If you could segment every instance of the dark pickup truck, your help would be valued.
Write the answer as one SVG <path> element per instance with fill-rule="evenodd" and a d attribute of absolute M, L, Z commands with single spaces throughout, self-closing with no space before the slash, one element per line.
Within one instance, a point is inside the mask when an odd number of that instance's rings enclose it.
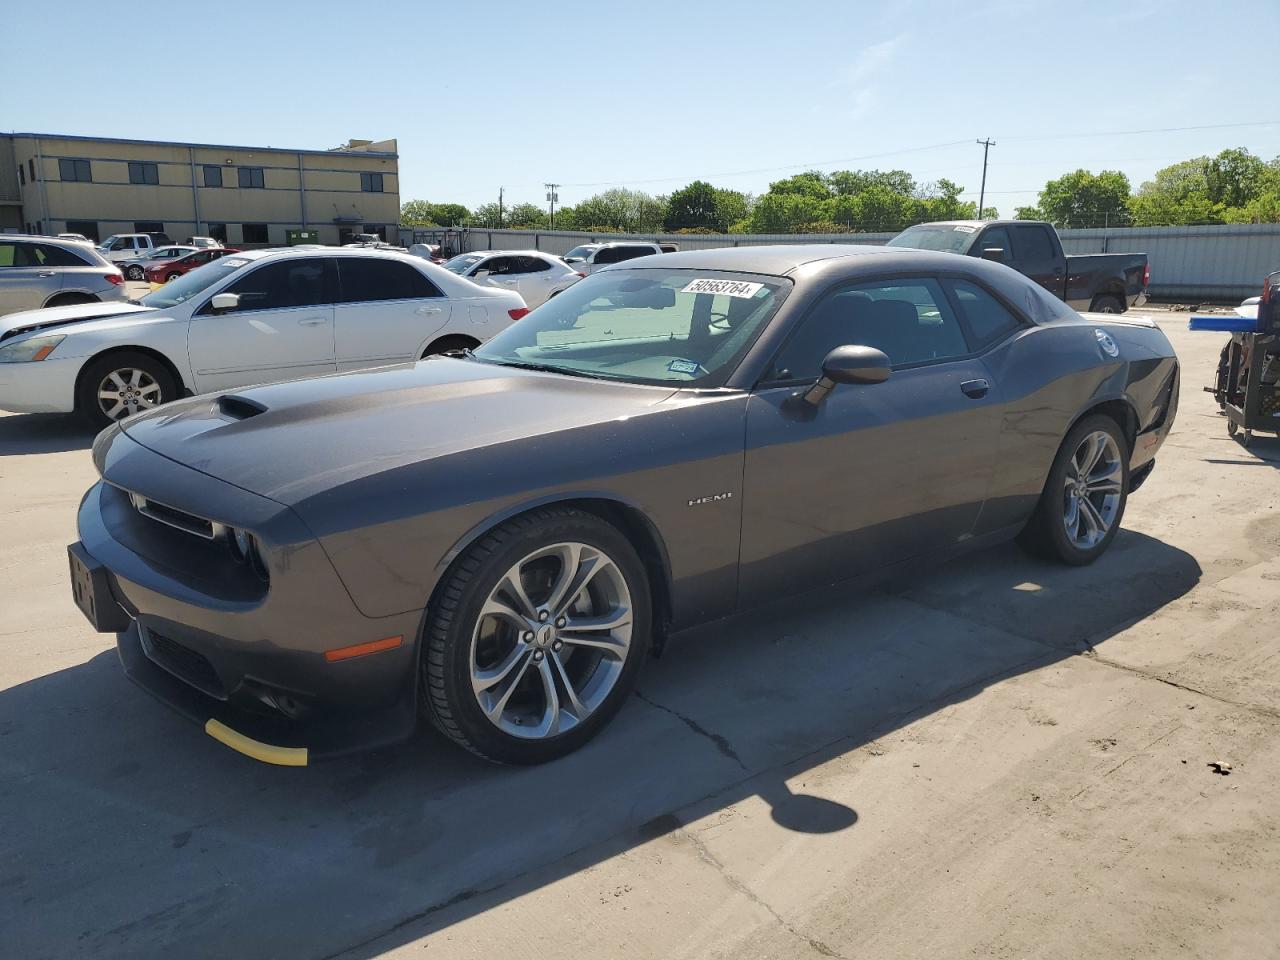
<path fill-rule="evenodd" d="M 958 221 L 923 223 L 908 228 L 889 241 L 888 245 L 941 251 L 981 257 L 1005 264 L 1034 280 L 1075 310 L 1111 313 L 1119 313 L 1145 302 L 1150 273 L 1147 255 L 1140 253 L 1100 254 L 1065 256 L 1056 229 L 1046 221 Z"/>

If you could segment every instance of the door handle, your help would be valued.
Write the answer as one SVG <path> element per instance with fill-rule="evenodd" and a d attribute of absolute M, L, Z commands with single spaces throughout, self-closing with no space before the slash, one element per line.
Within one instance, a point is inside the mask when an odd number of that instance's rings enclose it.
<path fill-rule="evenodd" d="M 328 318 L 324 317 L 314 317 L 312 318 L 299 319 L 297 324 L 305 326 L 312 326 L 325 324 L 328 322 Z"/>
<path fill-rule="evenodd" d="M 55 272 L 41 272 L 37 274 L 37 277 L 42 278 L 51 278 L 55 276 Z"/>
<path fill-rule="evenodd" d="M 437 315 L 442 313 L 442 309 L 438 307 L 420 307 L 414 312 L 420 315 L 424 316 L 433 315 Z"/>
<path fill-rule="evenodd" d="M 985 379 L 973 379 L 962 382 L 960 386 L 963 393 L 971 398 L 978 399 L 986 396 L 990 388 L 989 382 Z"/>

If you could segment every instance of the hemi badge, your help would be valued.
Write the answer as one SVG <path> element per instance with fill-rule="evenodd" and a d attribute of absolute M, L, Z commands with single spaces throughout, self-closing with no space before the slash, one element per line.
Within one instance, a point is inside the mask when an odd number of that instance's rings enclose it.
<path fill-rule="evenodd" d="M 694 499 L 688 500 L 688 506 L 693 506 L 731 499 L 734 494 L 730 491 L 705 496 Z"/>

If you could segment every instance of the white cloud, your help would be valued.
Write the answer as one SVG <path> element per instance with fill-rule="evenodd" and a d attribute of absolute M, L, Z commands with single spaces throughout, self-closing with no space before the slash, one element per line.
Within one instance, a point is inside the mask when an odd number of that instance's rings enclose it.
<path fill-rule="evenodd" d="M 892 64 L 906 39 L 905 35 L 899 35 L 871 45 L 860 51 L 854 61 L 840 70 L 831 85 L 848 95 L 847 109 L 850 116 L 860 116 L 874 105 L 881 76 Z"/>

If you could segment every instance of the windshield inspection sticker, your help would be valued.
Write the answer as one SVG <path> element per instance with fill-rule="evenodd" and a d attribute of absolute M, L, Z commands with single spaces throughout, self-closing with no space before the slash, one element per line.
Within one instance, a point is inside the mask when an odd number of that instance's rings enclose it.
<path fill-rule="evenodd" d="M 752 298 L 763 287 L 763 283 L 711 279 L 694 279 L 680 292 L 697 294 L 706 293 L 724 295 L 741 298 Z"/>
<path fill-rule="evenodd" d="M 971 225 L 960 224 L 953 227 L 954 232 L 971 233 L 975 232 L 977 228 Z"/>
<path fill-rule="evenodd" d="M 667 369 L 671 372 L 693 375 L 695 375 L 701 366 L 698 362 L 685 359 L 674 359 L 668 365 Z"/>

